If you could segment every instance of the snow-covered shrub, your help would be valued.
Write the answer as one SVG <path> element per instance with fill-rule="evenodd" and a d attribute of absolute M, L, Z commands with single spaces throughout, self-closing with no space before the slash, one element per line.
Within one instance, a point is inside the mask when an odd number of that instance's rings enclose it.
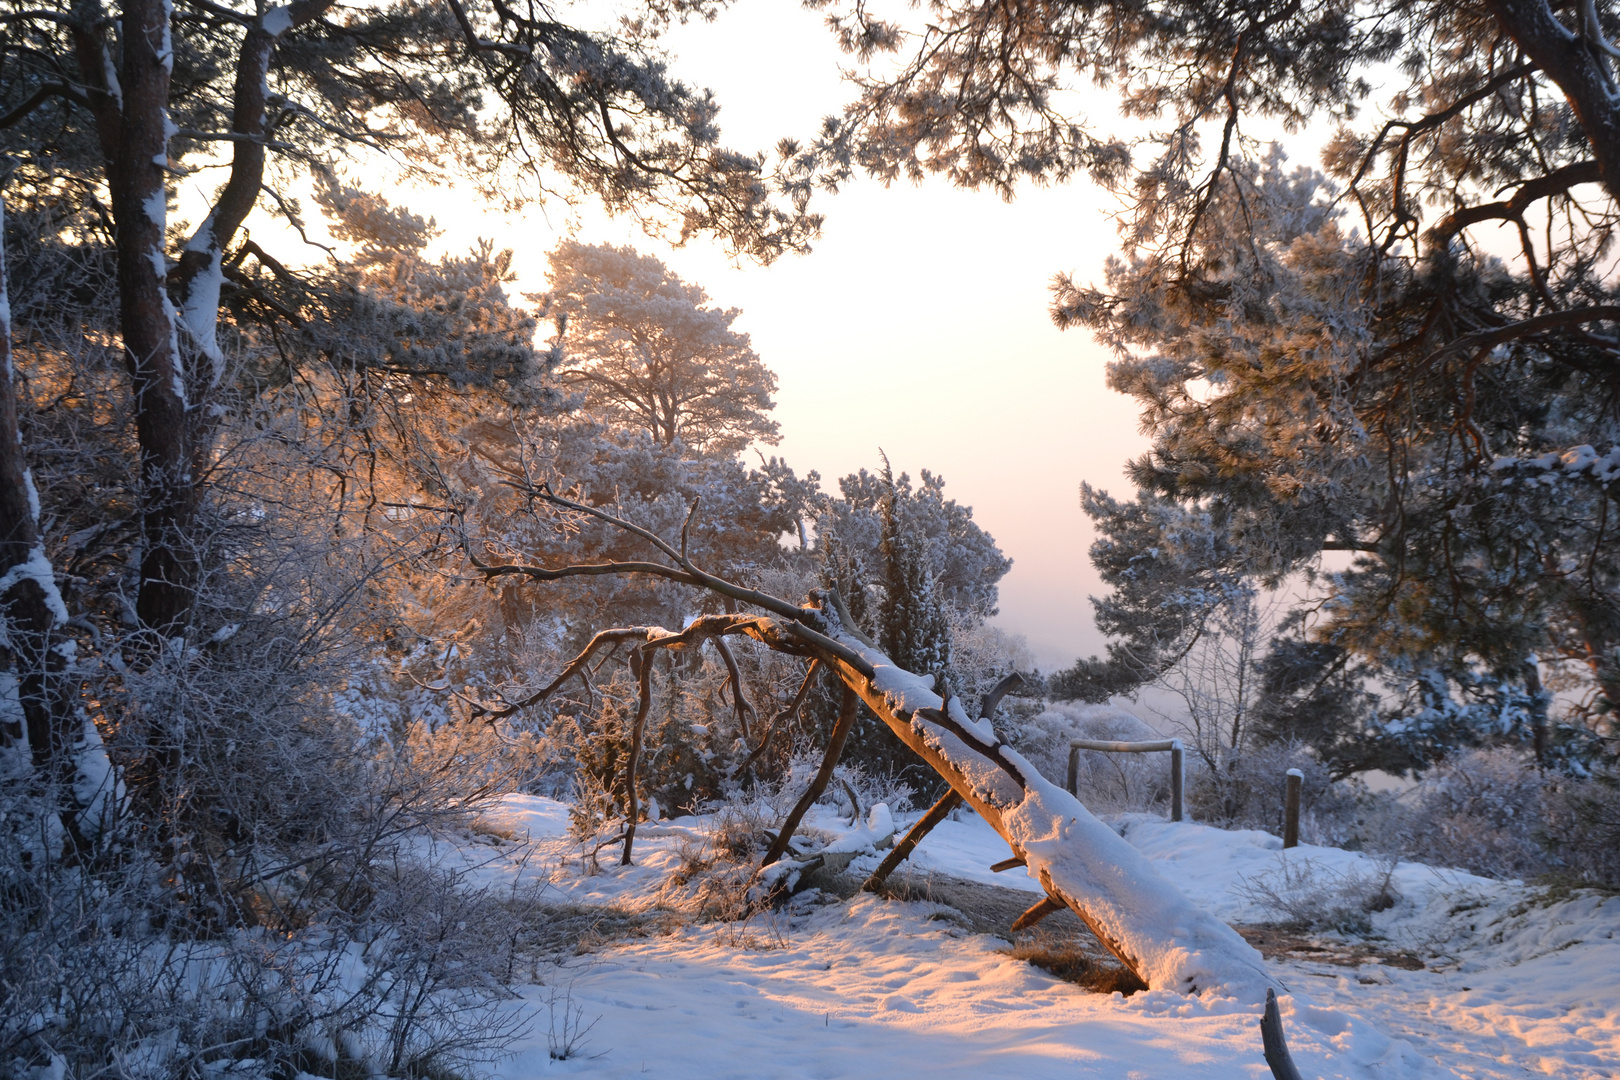
<path fill-rule="evenodd" d="M 1186 796 L 1189 814 L 1197 820 L 1226 827 L 1258 829 L 1281 835 L 1283 831 L 1284 801 L 1287 771 L 1297 768 L 1302 774 L 1300 828 L 1301 841 L 1336 846 L 1355 839 L 1364 796 L 1361 786 L 1349 781 L 1334 781 L 1326 769 L 1305 747 L 1274 744 L 1238 751 L 1228 751 L 1213 764 L 1203 760 L 1189 760 Z"/>
<path fill-rule="evenodd" d="M 1457 866 L 1482 875 L 1503 878 L 1534 878 L 1548 875 L 1574 885 L 1620 886 L 1620 778 L 1605 772 L 1582 778 L 1540 768 L 1527 754 L 1508 748 L 1467 750 L 1430 771 L 1399 802 L 1383 804 L 1379 821 L 1368 833 L 1380 846 L 1435 865 Z"/>
<path fill-rule="evenodd" d="M 1384 846 L 1398 845 L 1412 857 L 1435 865 L 1454 866 L 1490 877 L 1530 878 L 1556 868 L 1542 841 L 1544 800 L 1549 778 L 1521 753 L 1507 748 L 1468 750 L 1429 771 L 1380 827 Z"/>
<path fill-rule="evenodd" d="M 1620 775 L 1609 771 L 1585 779 L 1561 778 L 1550 787 L 1543 800 L 1545 844 L 1561 865 L 1557 872 L 1576 884 L 1620 888 Z"/>
<path fill-rule="evenodd" d="M 333 890 L 333 866 L 304 878 L 305 894 L 278 877 L 279 924 L 254 927 L 223 922 L 200 926 L 163 886 L 161 867 L 137 838 L 116 855 L 78 862 L 40 860 L 37 839 L 0 826 L 0 895 L 5 896 L 5 917 L 0 919 L 0 1075 L 78 1077 L 109 1075 L 163 1077 L 224 1075 L 259 1080 L 291 1075 L 400 1077 L 460 1073 L 496 1055 L 523 1028 L 524 1016 L 499 1006 L 502 985 L 513 980 L 513 960 L 536 913 L 535 891 L 476 890 L 455 874 L 432 872 L 396 858 L 398 845 L 379 845 L 387 865 L 373 863 L 349 842 L 333 855 L 352 874 L 351 889 Z M 28 820 L 40 792 L 19 785 L 0 788 L 0 825 L 14 826 Z M 321 901 L 337 892 L 367 898 L 346 911 Z"/>
<path fill-rule="evenodd" d="M 442 876 L 425 889 L 414 866 L 415 838 L 424 831 L 460 824 L 486 795 L 504 786 L 501 740 L 484 725 L 399 710 L 396 724 L 375 725 L 346 691 L 392 646 L 394 623 L 378 582 L 383 570 L 412 550 L 408 530 L 370 534 L 331 513 L 318 484 L 294 482 L 303 464 L 276 408 L 265 405 L 242 430 L 229 432 L 211 493 L 190 536 L 202 572 L 187 624 L 165 639 L 104 617 L 126 585 L 113 550 L 83 550 L 76 608 L 78 706 L 104 746 L 102 814 L 70 840 L 50 824 L 67 801 L 34 769 L 0 785 L 0 1074 L 200 1076 L 382 1075 L 463 1069 L 512 1034 L 493 1006 L 504 972 L 489 968 L 491 925 L 508 926 L 508 897 L 482 899 Z M 456 957 L 457 973 L 438 972 L 421 951 L 432 914 L 391 901 L 407 875 L 413 904 L 433 903 L 482 944 L 476 958 Z M 67 503 L 76 488 L 62 483 L 46 494 L 70 523 L 107 507 Z M 288 427 L 317 422 L 301 411 Z M 74 542 L 98 543 L 94 529 Z"/>
<path fill-rule="evenodd" d="M 642 816 L 674 816 L 722 798 L 731 777 L 747 759 L 747 746 L 732 736 L 735 727 L 716 717 L 712 700 L 697 712 L 689 711 L 695 695 L 672 693 L 666 679 L 654 676 L 655 711 L 646 721 L 637 772 L 637 791 Z M 623 818 L 628 808 L 626 772 L 637 705 L 634 682 L 621 675 L 601 687 L 601 702 L 593 711 L 561 715 L 553 720 L 548 733 L 565 749 L 573 764 L 572 818 L 575 831 L 581 835 L 593 833 L 608 821 Z"/>
<path fill-rule="evenodd" d="M 1375 873 L 1356 870 L 1336 872 L 1298 854 L 1279 854 L 1277 867 L 1242 880 L 1235 890 L 1239 895 L 1275 916 L 1280 922 L 1303 929 L 1366 933 L 1370 928 L 1370 915 L 1392 907 L 1399 899 L 1391 884 L 1395 861 L 1390 857 Z"/>

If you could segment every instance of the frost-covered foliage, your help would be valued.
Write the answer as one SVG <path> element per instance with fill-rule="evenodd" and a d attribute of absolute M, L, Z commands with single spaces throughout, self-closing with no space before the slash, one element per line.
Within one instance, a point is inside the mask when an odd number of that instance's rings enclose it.
<path fill-rule="evenodd" d="M 1565 343 L 1525 342 L 1481 352 L 1465 419 L 1454 406 L 1445 365 L 1418 377 L 1400 363 L 1398 339 L 1424 310 L 1425 279 L 1385 269 L 1392 313 L 1360 303 L 1355 267 L 1371 257 L 1364 243 L 1340 228 L 1324 179 L 1303 170 L 1287 171 L 1276 156 L 1243 176 L 1244 204 L 1215 200 L 1208 224 L 1252 222 L 1255 248 L 1230 251 L 1215 231 L 1199 243 L 1213 260 L 1204 273 L 1228 284 L 1249 316 L 1238 323 L 1194 297 L 1149 289 L 1147 264 L 1115 263 L 1109 288 L 1127 301 L 1095 316 L 1127 354 L 1110 367 L 1113 385 L 1141 400 L 1156 434 L 1154 455 L 1132 466 L 1143 512 L 1169 501 L 1208 521 L 1222 544 L 1209 568 L 1271 582 L 1312 565 L 1324 547 L 1358 552 L 1350 568 L 1317 577 L 1319 616 L 1312 637 L 1373 661 L 1397 694 L 1430 692 L 1435 677 L 1465 688 L 1490 684 L 1526 700 L 1521 727 L 1544 754 L 1558 740 L 1545 714 L 1550 686 L 1567 686 L 1574 714 L 1602 736 L 1617 569 L 1601 536 L 1611 500 L 1600 464 L 1620 429 L 1587 369 L 1560 359 Z M 1435 704 L 1409 713 L 1403 730 L 1443 739 L 1438 727 L 1484 725 L 1475 737 L 1494 735 L 1504 713 L 1468 715 Z M 1516 287 L 1502 269 L 1485 267 L 1463 274 L 1456 286 L 1472 297 Z M 1427 394 L 1417 411 L 1402 411 L 1399 429 L 1375 429 L 1395 393 L 1415 393 Z M 1143 624 L 1156 616 L 1134 596 L 1120 594 Z M 1144 538 L 1141 548 L 1165 548 L 1174 532 L 1157 524 L 1166 540 Z M 1397 462 L 1402 496 L 1392 500 L 1388 480 Z M 1505 457 L 1547 461 L 1546 470 L 1501 461 Z M 1572 443 L 1600 449 L 1568 454 L 1576 469 L 1562 465 Z"/>
<path fill-rule="evenodd" d="M 649 819 L 687 815 L 713 803 L 776 784 L 791 770 L 796 747 L 807 744 L 814 736 L 804 716 L 783 716 L 803 677 L 802 665 L 747 643 L 733 642 L 731 647 L 745 686 L 741 716 L 728 669 L 711 647 L 657 665 L 651 678 L 657 705 L 646 725 L 637 779 L 643 810 Z M 566 698 L 544 722 L 548 744 L 571 774 L 576 827 L 587 834 L 603 823 L 623 819 L 627 805 L 625 766 L 637 700 L 636 682 L 619 666 L 597 678 L 591 695 Z"/>
<path fill-rule="evenodd" d="M 1521 754 L 1504 749 L 1465 752 L 1430 772 L 1405 800 L 1411 811 L 1401 818 L 1404 843 L 1431 863 L 1462 867 L 1487 876 L 1529 878 L 1549 870 L 1553 864 L 1538 837 L 1542 830 L 1543 798 L 1550 793 L 1547 778 L 1525 762 Z"/>
<path fill-rule="evenodd" d="M 1424 775 L 1418 784 L 1395 799 L 1382 796 L 1369 803 L 1363 830 L 1366 846 L 1438 865 L 1458 866 L 1489 877 L 1555 880 L 1567 885 L 1620 886 L 1620 861 L 1615 854 L 1620 838 L 1620 784 L 1609 771 L 1581 777 L 1539 767 L 1526 751 L 1501 747 L 1461 752 Z"/>
<path fill-rule="evenodd" d="M 937 583 L 927 538 L 910 499 L 903 494 L 885 469 L 888 492 L 878 507 L 882 528 L 880 547 L 885 571 L 883 595 L 876 614 L 877 639 L 885 654 L 906 671 L 933 674 L 953 686 L 951 627 L 941 589 Z"/>
<path fill-rule="evenodd" d="M 1229 543 L 1210 513 L 1149 494 L 1125 504 L 1086 484 L 1081 485 L 1082 508 L 1098 530 L 1088 553 L 1110 593 L 1092 600 L 1097 628 L 1111 639 L 1105 659 L 1092 657 L 1054 675 L 1051 684 L 1054 697 L 1099 703 L 1161 676 L 1201 641 L 1212 619 L 1249 621 L 1256 590 L 1229 566 Z"/>
<path fill-rule="evenodd" d="M 1238 896 L 1270 912 L 1283 924 L 1310 930 L 1333 930 L 1353 934 L 1366 934 L 1372 929 L 1370 916 L 1393 906 L 1400 899 L 1391 880 L 1397 863 L 1391 856 L 1373 871 L 1361 870 L 1336 871 L 1307 859 L 1282 856 L 1275 867 L 1243 880 L 1234 891 Z"/>
<path fill-rule="evenodd" d="M 731 328 L 740 310 L 711 308 L 703 288 L 683 281 L 657 259 L 627 248 L 565 240 L 550 253 L 549 309 L 561 319 L 557 347 L 564 357 L 561 381 L 582 391 L 587 409 L 618 426 L 641 430 L 666 447 L 678 441 L 697 452 L 728 457 L 753 443 L 776 444 L 778 425 L 769 416 L 777 378 L 751 348 L 748 336 Z"/>
<path fill-rule="evenodd" d="M 905 472 L 895 477 L 888 469 L 876 474 L 863 470 L 839 480 L 840 497 L 825 497 L 813 502 L 818 552 L 822 555 L 830 582 L 840 588 L 858 622 L 868 630 L 876 629 L 875 617 L 883 598 L 887 569 L 882 553 L 887 519 L 915 533 L 925 547 L 936 590 L 949 608 L 980 620 L 995 615 L 999 582 L 1012 564 L 998 548 L 993 538 L 972 520 L 972 509 L 944 496 L 945 479 L 924 469 L 916 488 Z M 895 507 L 891 516 L 885 506 Z"/>
<path fill-rule="evenodd" d="M 330 180 L 316 191 L 316 200 L 332 223 L 334 234 L 354 246 L 354 255 L 332 282 L 320 282 L 326 293 L 319 314 L 300 327 L 301 345 L 340 368 L 443 378 L 455 388 L 500 386 L 504 400 L 531 407 L 556 405 L 557 391 L 547 383 L 555 357 L 534 344 L 539 323 L 534 314 L 512 304 L 504 289 L 512 280 L 510 250 L 497 251 L 485 240 L 466 256 L 430 260 L 423 252 L 438 233 L 436 225 L 375 195 Z"/>
<path fill-rule="evenodd" d="M 1129 466 L 1138 497 L 1122 507 L 1164 538 L 1129 544 L 1126 555 L 1164 562 L 1190 520 L 1207 523 L 1217 557 L 1208 570 L 1270 586 L 1320 570 L 1310 638 L 1376 667 L 1402 698 L 1433 668 L 1457 688 L 1512 683 L 1529 703 L 1529 740 L 1543 760 L 1608 758 L 1620 750 L 1611 713 L 1620 697 L 1620 564 L 1609 536 L 1615 511 L 1620 412 L 1614 336 L 1617 283 L 1608 261 L 1620 220 L 1620 107 L 1608 90 L 1620 21 L 1602 6 L 1410 1 L 1215 6 L 1188 0 L 1086 4 L 1062 10 L 943 0 L 924 14 L 879 16 L 860 3 L 830 4 L 841 43 L 862 62 L 861 96 L 802 156 L 840 180 L 862 170 L 886 179 L 934 172 L 1011 197 L 1017 185 L 1090 172 L 1120 196 L 1121 247 L 1098 282 L 1055 280 L 1052 313 L 1059 326 L 1087 328 L 1116 350 L 1109 383 L 1138 401 L 1153 449 Z M 1142 603 L 1109 659 L 1081 665 L 1063 690 L 1098 700 L 1126 688 L 1193 627 L 1170 573 L 1162 612 L 1117 586 L 1118 603 Z M 1073 110 L 1086 87 L 1115 87 L 1137 142 Z M 1317 163 L 1289 164 L 1285 143 L 1311 122 L 1335 128 Z M 1284 133 L 1283 145 L 1261 143 L 1256 123 Z"/>
<path fill-rule="evenodd" d="M 189 1075 L 227 1068 L 245 1075 L 338 1074 L 353 1067 L 391 1076 L 470 1067 L 498 1049 L 513 1030 L 498 1011 L 500 964 L 469 963 L 459 954 L 504 955 L 492 945 L 514 926 L 505 903 L 421 867 L 413 846 L 424 831 L 457 827 L 483 797 L 510 786 L 503 733 L 463 721 L 404 689 L 419 649 L 393 606 L 408 566 L 432 549 L 433 531 L 382 504 L 419 498 L 408 463 L 431 439 L 437 405 L 512 386 L 496 357 L 531 357 L 532 320 L 511 308 L 484 262 L 412 263 L 414 303 L 443 309 L 411 329 L 412 348 L 439 349 L 496 373 L 492 379 L 378 372 L 389 363 L 365 341 L 315 351 L 316 318 L 278 338 L 239 325 L 219 338 L 226 367 L 207 460 L 209 485 L 191 508 L 183 543 L 193 571 L 183 616 L 158 635 L 133 605 L 142 566 L 142 474 L 131 388 L 114 336 L 112 274 L 82 207 L 67 201 L 13 219 L 5 240 L 26 254 L 15 297 L 21 356 L 20 428 L 38 483 L 44 545 L 73 622 L 55 630 L 67 688 L 60 717 L 72 738 L 60 746 L 10 724 L 17 621 L 2 624 L 0 755 L 7 769 L 0 836 L 6 904 L 0 1071 L 76 1077 L 139 1068 L 152 1075 Z M 359 274 L 340 283 L 361 293 L 384 286 Z M 426 930 L 434 919 L 453 916 L 437 947 Z"/>
<path fill-rule="evenodd" d="M 213 929 L 205 935 L 175 920 L 150 868 L 148 877 L 128 872 L 149 852 L 126 849 L 124 860 L 41 867 L 25 839 L 9 829 L 0 835 L 0 876 L 7 898 L 6 918 L 0 921 L 0 1070 L 11 1076 L 87 1077 L 115 1073 L 166 1077 L 226 1072 L 259 1080 L 289 1074 L 415 1076 L 437 1070 L 472 1071 L 493 1060 L 528 1024 L 523 1014 L 501 1007 L 499 986 L 511 980 L 535 908 L 533 890 L 479 889 L 458 876 L 414 867 L 409 861 L 352 863 L 342 871 L 367 889 L 367 903 L 352 910 L 314 903 L 297 888 L 275 890 L 296 922 L 278 927 Z M 0 796 L 8 826 L 29 817 L 12 787 Z"/>
<path fill-rule="evenodd" d="M 886 462 L 879 474 L 862 470 L 839 481 L 842 498 L 821 497 L 812 502 L 817 534 L 815 547 L 824 583 L 839 591 L 856 623 L 905 670 L 943 677 L 952 693 L 973 701 L 1016 665 L 1013 657 L 978 656 L 960 670 L 954 638 L 958 632 L 973 634 L 995 610 L 998 582 L 1012 566 L 989 535 L 973 522 L 971 509 L 943 496 L 944 479 L 925 470 L 917 488 L 905 472 L 896 477 Z M 893 775 L 923 794 L 938 795 L 943 789 L 938 778 L 886 726 L 863 710 L 846 744 L 845 757 L 871 773 Z M 835 707 L 829 699 L 819 705 L 823 713 Z"/>

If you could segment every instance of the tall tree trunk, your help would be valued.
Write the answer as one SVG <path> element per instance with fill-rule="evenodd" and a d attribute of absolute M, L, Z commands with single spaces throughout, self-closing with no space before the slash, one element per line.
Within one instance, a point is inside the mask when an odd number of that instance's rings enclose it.
<path fill-rule="evenodd" d="M 216 339 L 223 252 L 253 207 L 261 187 L 266 158 L 268 75 L 276 44 L 286 32 L 321 16 L 335 0 L 298 0 L 287 6 L 266 8 L 247 29 L 237 57 L 232 117 L 233 161 L 226 186 L 170 273 L 164 256 L 169 93 L 173 63 L 169 5 L 162 0 L 124 0 L 123 34 L 123 64 L 115 87 L 90 70 L 104 55 L 105 45 L 80 30 L 81 68 L 101 92 L 95 100 L 115 218 L 121 328 L 126 362 L 132 378 L 141 461 L 142 557 L 136 612 L 142 624 L 167 636 L 180 630 L 190 615 L 200 574 L 200 559 L 194 526 L 212 439 L 206 400 L 224 375 L 224 360 Z M 171 283 L 180 309 L 169 300 Z"/>
<path fill-rule="evenodd" d="M 0 630 L 0 747 L 27 746 L 35 776 L 71 794 L 76 772 L 73 752 L 82 738 L 71 687 L 71 642 L 60 639 L 61 628 L 69 619 L 40 535 L 38 498 L 26 460 L 20 427 L 18 389 L 13 352 L 4 247 L 5 201 L 0 197 Z M 69 834 L 77 837 L 73 804 L 60 807 Z"/>
<path fill-rule="evenodd" d="M 168 5 L 162 0 L 125 0 L 122 10 L 122 62 L 117 90 L 120 118 L 115 146 L 108 148 L 108 170 L 115 227 L 121 329 L 126 363 L 132 379 L 140 457 L 142 558 L 135 612 L 144 625 L 166 635 L 175 631 L 188 615 L 199 570 L 188 532 L 197 505 L 192 448 L 188 430 L 187 381 L 179 348 L 175 312 L 166 290 L 165 229 L 168 120 L 166 108 L 173 62 Z"/>

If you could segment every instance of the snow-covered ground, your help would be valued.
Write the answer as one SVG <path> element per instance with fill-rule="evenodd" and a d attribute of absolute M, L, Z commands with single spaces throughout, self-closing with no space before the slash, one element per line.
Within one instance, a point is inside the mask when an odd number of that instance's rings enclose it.
<path fill-rule="evenodd" d="M 689 924 L 668 936 L 632 939 L 556 964 L 512 1006 L 537 1010 L 534 1034 L 498 1071 L 513 1080 L 549 1076 L 701 1078 L 1073 1078 L 1266 1077 L 1256 1007 L 1154 991 L 1124 997 L 1089 993 L 1006 955 L 1004 940 L 968 932 L 939 905 L 862 896 L 846 902 L 804 905 L 773 924 Z M 1299 953 L 1267 961 L 1290 993 L 1280 999 L 1289 1045 L 1305 1077 L 1387 1078 L 1556 1076 L 1573 1079 L 1620 1076 L 1620 901 L 1584 894 L 1555 901 L 1533 888 L 1405 862 L 1392 868 L 1358 853 L 1304 846 L 1284 854 L 1277 838 L 1131 815 L 1114 822 L 1124 836 L 1194 899 L 1231 923 L 1252 924 L 1276 918 L 1253 899 L 1256 883 L 1280 884 L 1286 859 L 1294 886 L 1332 893 L 1336 885 L 1388 877 L 1399 899 L 1345 946 L 1368 942 L 1379 955 L 1346 967 Z M 639 830 L 635 867 L 621 868 L 611 847 L 595 870 L 566 836 L 566 807 L 540 798 L 512 797 L 487 819 L 534 842 L 520 860 L 516 846 L 483 856 L 479 876 L 545 875 L 554 900 L 646 909 L 682 859 L 707 841 L 702 821 L 662 822 Z M 967 813 L 936 828 L 913 856 L 912 869 L 1040 893 L 1020 870 L 993 875 L 987 867 L 1007 855 L 1003 841 L 976 816 Z M 571 1021 L 592 1026 L 568 1061 L 550 1057 Z M 828 815 L 806 822 L 828 833 L 850 828 Z M 864 855 L 850 867 L 858 873 L 877 861 Z"/>

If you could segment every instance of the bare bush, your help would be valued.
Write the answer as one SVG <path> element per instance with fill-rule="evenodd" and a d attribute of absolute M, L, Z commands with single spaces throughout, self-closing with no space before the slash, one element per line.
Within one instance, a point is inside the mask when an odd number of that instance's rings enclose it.
<path fill-rule="evenodd" d="M 456 874 L 404 870 L 359 914 L 279 933 L 239 928 L 203 935 L 186 926 L 159 922 L 174 915 L 172 904 L 128 864 L 20 866 L 23 844 L 0 844 L 7 912 L 0 931 L 0 1071 L 19 1076 L 40 1068 L 69 1079 L 105 1075 L 189 1076 L 229 1069 L 233 1076 L 266 1077 L 302 1072 L 334 1077 L 358 1070 L 378 1076 L 419 1076 L 435 1071 L 465 1071 L 498 1056 L 527 1026 L 521 1013 L 497 1009 L 533 898 L 467 888 Z"/>
<path fill-rule="evenodd" d="M 551 1060 L 563 1061 L 584 1057 L 600 1057 L 589 1053 L 588 1036 L 600 1019 L 600 1015 L 586 1022 L 584 1007 L 573 1000 L 571 990 L 565 990 L 560 994 L 554 990 L 548 998 L 549 1024 L 547 1034 L 548 1053 Z"/>
<path fill-rule="evenodd" d="M 1382 861 L 1375 872 L 1331 870 L 1315 860 L 1294 855 L 1279 855 L 1276 868 L 1240 881 L 1235 891 L 1242 897 L 1276 916 L 1281 923 L 1298 929 L 1327 930 L 1364 934 L 1371 929 L 1370 915 L 1391 908 L 1399 899 L 1391 882 L 1396 862 L 1392 857 Z"/>

